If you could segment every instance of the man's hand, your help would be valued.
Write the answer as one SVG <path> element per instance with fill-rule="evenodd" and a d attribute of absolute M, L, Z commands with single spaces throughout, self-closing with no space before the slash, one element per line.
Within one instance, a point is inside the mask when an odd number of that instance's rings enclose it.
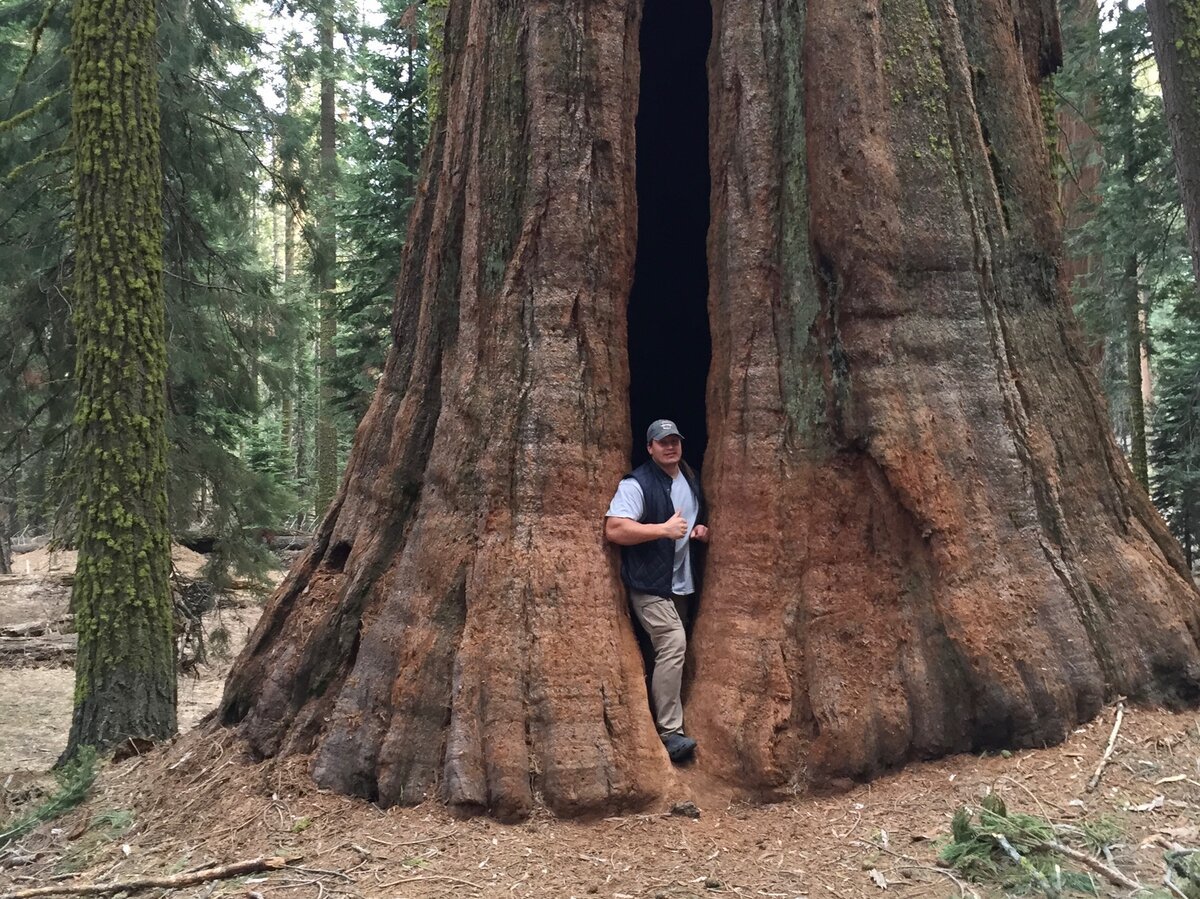
<path fill-rule="evenodd" d="M 682 539 L 688 532 L 688 525 L 686 520 L 678 509 L 672 517 L 667 521 L 662 524 L 662 535 L 667 538 L 674 540 Z"/>
<path fill-rule="evenodd" d="M 703 525 L 696 525 L 691 534 L 691 539 L 699 541 L 703 543 L 708 543 L 709 539 L 709 530 L 707 526 Z"/>

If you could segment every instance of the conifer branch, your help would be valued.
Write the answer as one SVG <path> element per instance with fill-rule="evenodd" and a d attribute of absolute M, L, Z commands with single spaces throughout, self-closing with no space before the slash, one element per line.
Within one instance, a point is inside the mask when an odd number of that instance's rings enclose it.
<path fill-rule="evenodd" d="M 0 133 L 10 130 L 23 122 L 28 120 L 42 111 L 52 102 L 65 94 L 65 89 L 61 89 L 43 98 L 27 109 L 0 122 Z"/>

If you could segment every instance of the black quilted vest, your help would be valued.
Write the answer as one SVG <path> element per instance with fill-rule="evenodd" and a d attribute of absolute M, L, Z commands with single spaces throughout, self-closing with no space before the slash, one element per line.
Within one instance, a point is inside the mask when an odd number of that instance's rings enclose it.
<path fill-rule="evenodd" d="M 631 546 L 623 546 L 621 552 L 621 575 L 624 582 L 631 590 L 667 598 L 672 595 L 672 579 L 674 564 L 674 541 L 667 537 Z M 640 523 L 661 523 L 670 519 L 675 511 L 671 497 L 672 479 L 651 459 L 624 477 L 637 480 L 642 490 L 644 507 Z M 703 520 L 703 504 L 699 486 L 691 472 L 681 466 L 681 470 L 694 494 L 700 514 L 698 522 Z M 693 582 L 699 583 L 696 560 L 693 552 L 692 561 Z"/>

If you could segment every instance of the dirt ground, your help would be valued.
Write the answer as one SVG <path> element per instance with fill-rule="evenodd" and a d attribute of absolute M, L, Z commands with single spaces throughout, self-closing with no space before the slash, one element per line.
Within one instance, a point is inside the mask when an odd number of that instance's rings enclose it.
<path fill-rule="evenodd" d="M 1015 809 L 1068 825 L 1107 820 L 1123 834 L 1112 850 L 1113 863 L 1151 889 L 1138 896 L 1163 895 L 1163 851 L 1171 842 L 1196 846 L 1200 741 L 1197 715 L 1135 709 L 1126 712 L 1113 757 L 1095 794 L 1084 790 L 1112 731 L 1113 713 L 1081 729 L 1061 747 L 985 757 L 965 756 L 910 767 L 844 794 L 757 806 L 694 794 L 701 816 L 695 820 L 654 811 L 588 822 L 559 821 L 543 814 L 517 826 L 455 817 L 437 804 L 385 810 L 314 788 L 302 759 L 257 763 L 245 757 L 228 733 L 197 731 L 152 754 L 108 767 L 87 804 L 0 853 L 0 889 L 18 889 L 70 874 L 101 881 L 180 872 L 262 856 L 283 855 L 294 859 L 286 869 L 174 891 L 186 897 L 579 897 L 853 897 L 887 894 L 902 897 L 1000 895 L 963 882 L 935 863 L 953 811 L 994 789 Z M 1132 895 L 1095 876 L 1100 895 Z"/>
<path fill-rule="evenodd" d="M 72 706 L 73 668 L 62 666 L 0 667 L 0 772 L 45 771 L 65 748 Z M 45 548 L 16 556 L 13 575 L 0 576 L 0 629 L 40 621 L 56 624 L 67 616 L 71 576 L 77 556 L 73 551 L 51 552 Z M 191 674 L 181 675 L 179 682 L 179 724 L 181 732 L 188 731 L 218 703 L 228 667 L 261 613 L 260 597 L 249 591 L 235 591 L 221 609 L 205 617 L 204 628 L 207 633 L 222 629 L 228 636 L 228 649 L 222 652 L 221 646 L 210 641 L 210 663 Z M 174 571 L 192 579 L 199 575 L 206 557 L 177 544 L 171 549 Z"/>
<path fill-rule="evenodd" d="M 23 770 L 43 771 L 51 766 L 65 747 L 70 726 L 74 673 L 72 667 L 0 667 L 0 772 Z M 218 704 L 233 652 L 210 656 L 211 662 L 194 674 L 181 674 L 178 684 L 178 710 L 180 731 L 185 733 Z M 242 607 L 223 609 L 205 623 L 208 631 L 222 626 L 229 634 L 234 651 L 242 645 L 262 610 L 254 596 L 238 592 L 237 599 Z"/>
<path fill-rule="evenodd" d="M 1116 834 L 1108 862 L 1147 888 L 1133 893 L 1092 874 L 1098 895 L 1172 896 L 1163 885 L 1165 849 L 1200 846 L 1200 715 L 1127 708 L 1111 760 L 1095 793 L 1085 789 L 1113 732 L 1113 708 L 1055 748 L 920 763 L 839 795 L 799 797 L 767 806 L 735 801 L 695 779 L 661 808 L 586 822 L 560 821 L 544 813 L 516 826 L 456 816 L 438 803 L 389 809 L 319 790 L 310 782 L 305 758 L 260 762 L 248 757 L 230 733 L 207 726 L 187 730 L 217 703 L 228 662 L 221 661 L 180 683 L 182 737 L 145 756 L 106 766 L 85 804 L 0 850 L 0 894 L 33 887 L 169 876 L 269 855 L 291 859 L 285 868 L 139 896 L 327 899 L 333 897 L 544 897 L 681 899 L 685 897 L 953 897 L 1002 895 L 1002 890 L 971 884 L 936 863 L 954 811 L 995 790 L 1013 811 L 1035 814 L 1068 828 L 1105 823 Z M 0 668 L 0 785 L 9 814 L 35 806 L 54 785 L 45 772 L 66 742 L 72 675 L 68 669 Z M 258 615 L 256 603 L 221 612 L 235 651 Z M 698 819 L 668 813 L 675 800 L 695 802 Z"/>

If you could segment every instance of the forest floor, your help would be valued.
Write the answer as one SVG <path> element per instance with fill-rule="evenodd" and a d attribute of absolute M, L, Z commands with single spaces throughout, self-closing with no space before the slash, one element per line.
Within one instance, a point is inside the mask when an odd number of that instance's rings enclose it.
<path fill-rule="evenodd" d="M 1053 748 L 918 763 L 838 795 L 800 797 L 769 805 L 745 803 L 699 791 L 671 798 L 696 802 L 698 819 L 672 814 L 664 807 L 586 822 L 562 821 L 542 813 L 519 825 L 456 817 L 438 803 L 385 810 L 315 788 L 302 758 L 255 763 L 228 733 L 203 726 L 146 755 L 105 766 L 84 804 L 0 849 L 0 897 L 26 888 L 169 876 L 267 855 L 292 859 L 285 868 L 173 890 L 177 897 L 272 899 L 352 897 L 544 897 L 682 899 L 686 897 L 947 897 L 1045 893 L 1018 873 L 1006 888 L 994 875 L 982 886 L 938 865 L 955 810 L 965 805 L 975 809 L 990 791 L 1002 796 L 1010 809 L 1058 825 L 1065 843 L 1071 834 L 1101 835 L 1109 851 L 1105 862 L 1147 887 L 1137 892 L 1111 884 L 1100 872 L 1063 858 L 1063 865 L 1104 896 L 1180 896 L 1163 885 L 1165 851 L 1200 846 L 1200 715 L 1126 708 L 1110 762 L 1095 792 L 1086 789 L 1114 730 L 1113 708 Z M 0 668 L 0 782 L 8 816 L 33 808 L 56 788 L 46 771 L 65 743 L 71 692 L 70 670 L 31 668 Z M 228 662 L 217 662 L 194 680 L 181 679 L 181 727 L 185 730 L 216 704 Z M 258 612 L 252 605 L 223 612 L 235 653 Z M 165 896 L 162 888 L 135 895 Z"/>
<path fill-rule="evenodd" d="M 46 771 L 64 750 L 70 725 L 74 677 L 72 649 L 50 664 L 22 660 L 16 653 L 0 655 L 0 777 L 17 770 Z M 0 575 L 0 649 L 5 642 L 5 629 L 25 629 L 37 622 L 48 626 L 50 640 L 65 622 L 76 553 L 69 551 L 51 552 L 45 548 L 16 556 L 13 575 Z M 224 599 L 217 610 L 204 616 L 204 631 L 219 638 L 209 641 L 209 663 L 180 676 L 178 688 L 180 730 L 186 732 L 218 704 L 227 670 L 261 613 L 261 597 L 249 590 L 237 590 Z M 206 561 L 205 557 L 176 544 L 171 554 L 175 572 L 189 578 L 198 578 Z"/>

